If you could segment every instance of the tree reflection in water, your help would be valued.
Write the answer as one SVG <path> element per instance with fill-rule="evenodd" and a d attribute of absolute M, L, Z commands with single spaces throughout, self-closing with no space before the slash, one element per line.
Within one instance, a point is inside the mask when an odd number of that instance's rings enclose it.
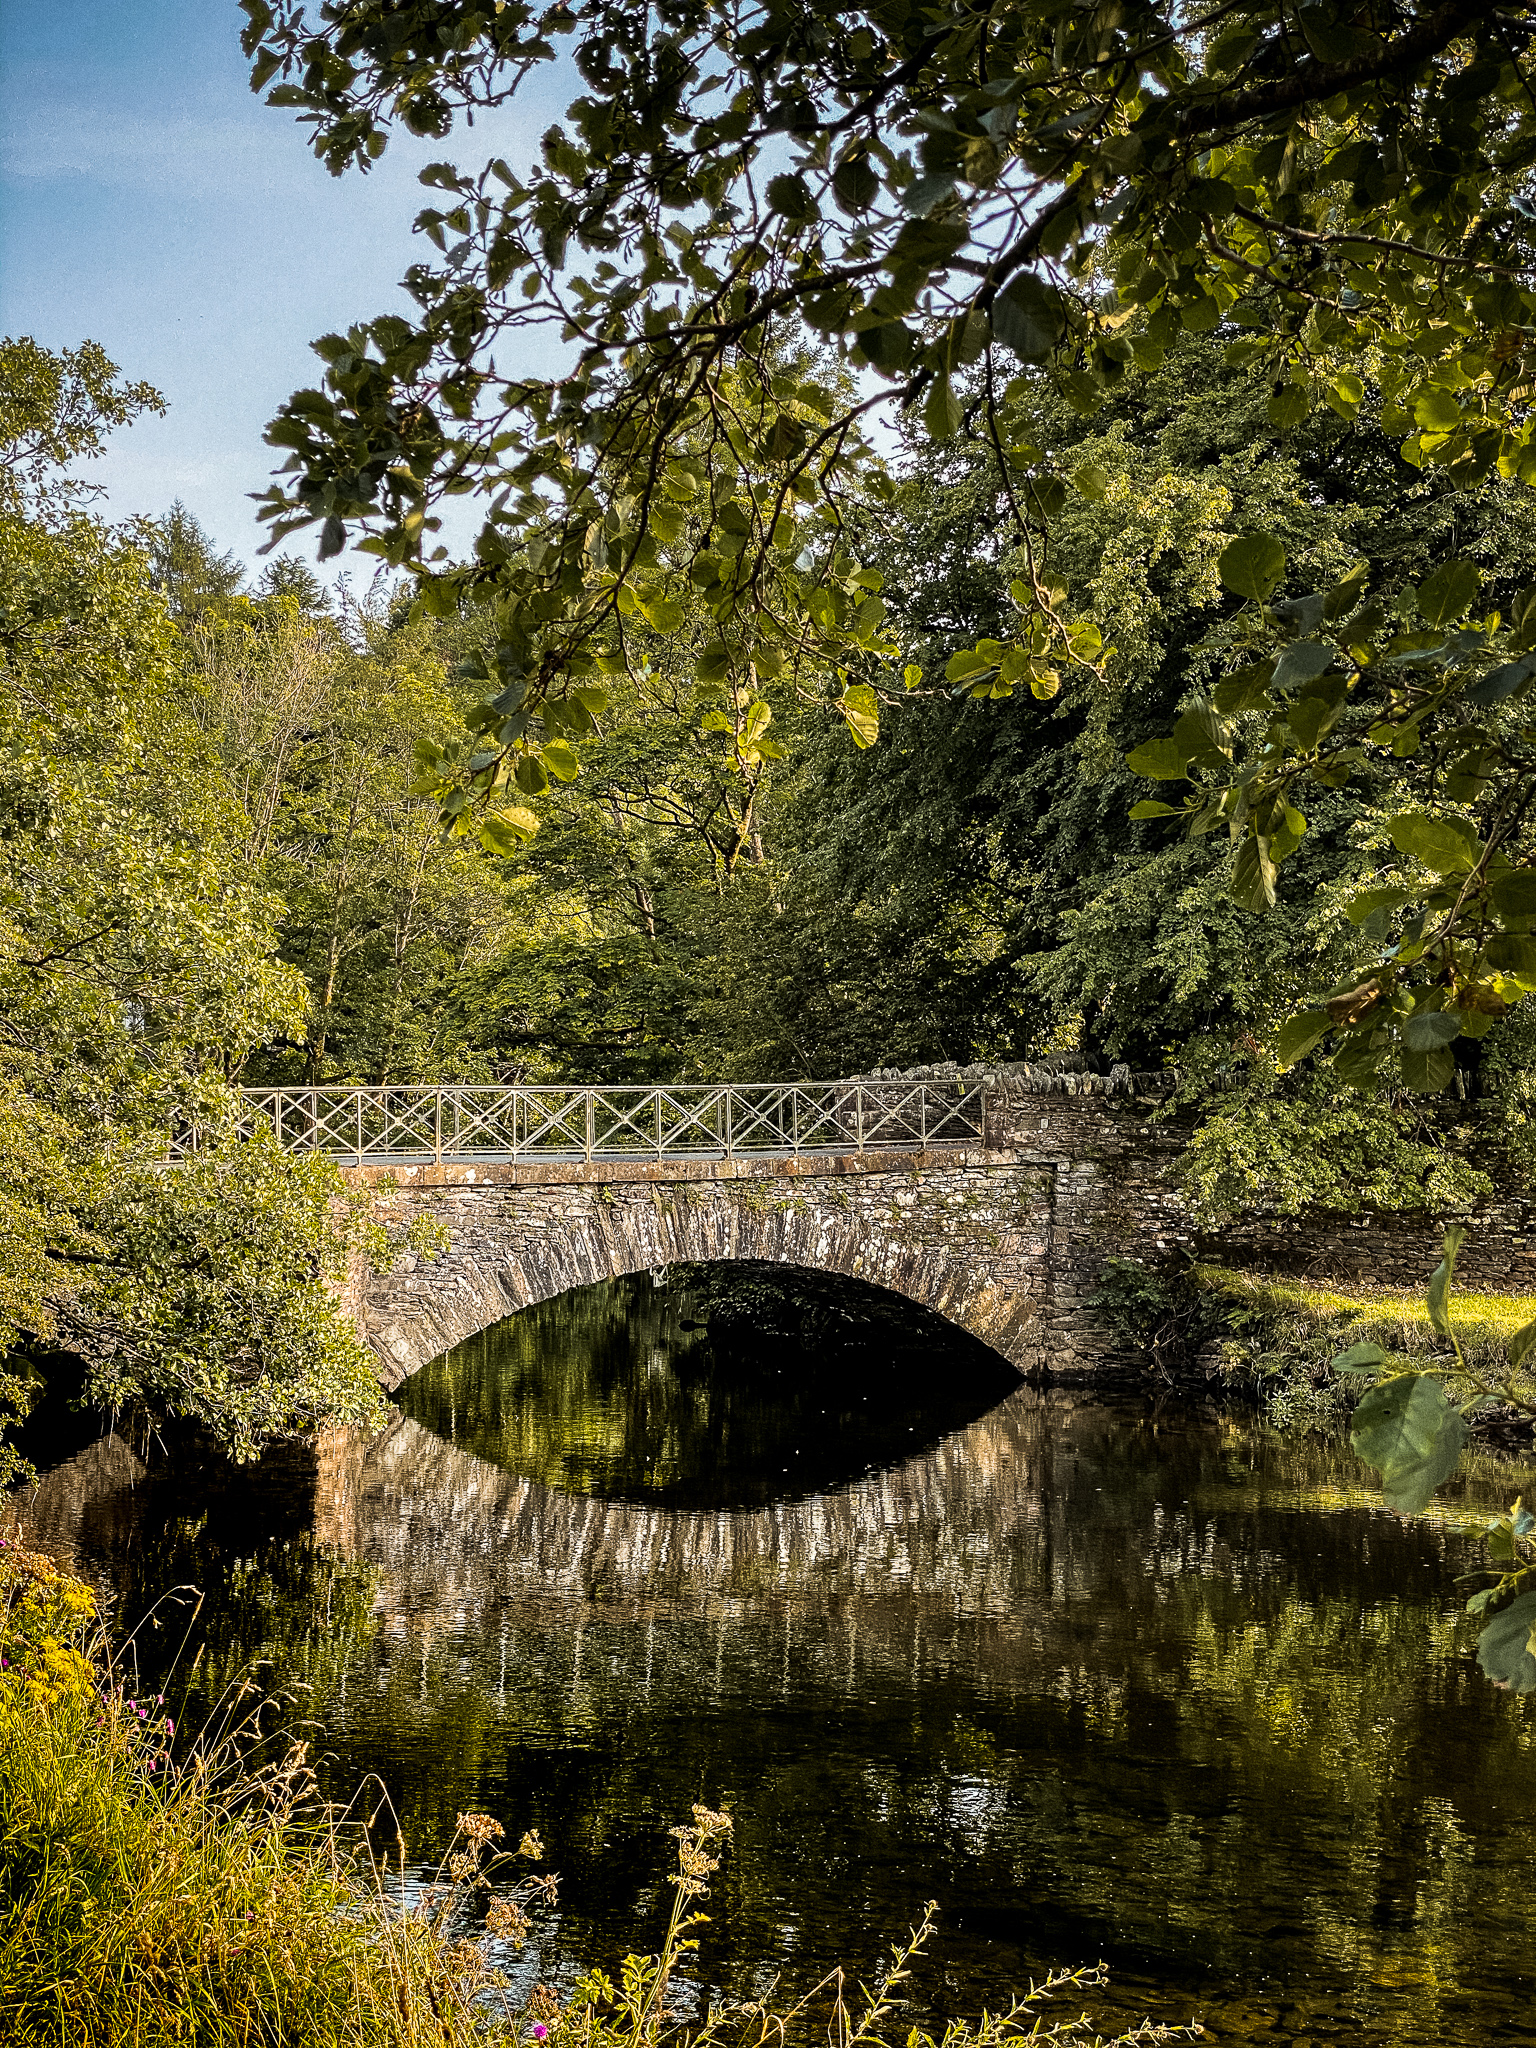
<path fill-rule="evenodd" d="M 818 1492 L 924 1450 L 991 1409 L 1018 1384 L 1018 1374 L 989 1348 L 934 1313 L 884 1290 L 844 1278 L 745 1262 L 729 1268 L 674 1267 L 660 1285 L 644 1274 L 581 1289 L 513 1316 L 419 1371 L 400 1391 L 401 1409 L 429 1429 L 498 1466 L 572 1493 L 698 1509 L 759 1505 Z"/>
<path fill-rule="evenodd" d="M 307 1468 L 275 1460 L 251 1476 L 206 1468 L 51 1476 L 35 1510 L 121 1588 L 124 1620 L 176 1578 L 204 1583 L 214 1682 L 251 1652 L 311 1690 L 335 1793 L 376 1769 L 396 1792 L 411 1846 L 427 1857 L 471 1806 L 543 1831 L 567 1901 L 534 1963 L 549 1975 L 643 1939 L 664 1906 L 665 1828 L 698 1798 L 735 1807 L 738 1840 L 713 1896 L 698 1969 L 710 1982 L 748 1991 L 764 1966 L 806 1974 L 837 1956 L 864 1967 L 929 1894 L 944 1905 L 938 1969 L 916 1988 L 930 2009 L 992 2003 L 1033 1966 L 1107 1956 L 1117 1976 L 1106 2014 L 1202 2015 L 1222 2038 L 1456 2044 L 1522 2038 L 1533 1913 L 1524 1874 L 1536 1804 L 1526 1714 L 1472 1673 L 1453 1580 L 1473 1551 L 1456 1526 L 1481 1497 L 1501 1505 L 1503 1477 L 1474 1474 L 1441 1523 L 1399 1524 L 1346 1451 L 1281 1439 L 1244 1420 L 1113 1405 L 1076 1394 L 965 1379 L 975 1360 L 920 1321 L 851 1327 L 815 1288 L 801 1302 L 743 1293 L 676 1275 L 567 1296 L 436 1369 L 379 1438 L 330 1438 Z"/>

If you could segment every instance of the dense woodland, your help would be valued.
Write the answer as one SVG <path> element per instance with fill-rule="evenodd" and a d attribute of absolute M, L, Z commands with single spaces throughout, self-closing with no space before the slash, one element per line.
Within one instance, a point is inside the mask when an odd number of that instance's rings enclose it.
<path fill-rule="evenodd" d="M 1470 493 L 1408 467 L 1366 409 L 1281 432 L 1211 339 L 1191 334 L 1088 424 L 1040 384 L 1035 428 L 1079 479 L 1056 521 L 1055 571 L 1082 612 L 1113 620 L 1113 646 L 1098 688 L 979 701 L 943 679 L 952 651 L 994 630 L 1014 572 L 995 457 L 982 441 L 910 439 L 894 458 L 895 502 L 861 539 L 921 679 L 885 709 L 879 742 L 862 747 L 814 688 L 802 688 L 750 756 L 700 718 L 700 685 L 663 638 L 609 687 L 578 753 L 553 739 L 536 832 L 503 857 L 445 833 L 420 777 L 420 750 L 455 745 L 493 627 L 469 601 L 447 618 L 423 617 L 388 575 L 328 586 L 294 553 L 252 570 L 216 548 L 184 507 L 124 528 L 104 524 L 66 466 L 157 395 L 128 383 L 90 346 L 64 357 L 9 342 L 4 359 L 11 486 L 3 517 L 3 712 L 4 1316 L 23 1349 L 12 1398 L 50 1345 L 84 1352 L 101 1402 L 147 1401 L 200 1416 L 240 1449 L 321 1413 L 370 1407 L 365 1362 L 328 1314 L 323 1281 L 353 1242 L 324 1171 L 218 1135 L 236 1083 L 324 1080 L 766 1078 L 1061 1051 L 1179 1069 L 1202 1126 L 1187 1167 L 1191 1192 L 1211 1217 L 1265 1204 L 1433 1204 L 1482 1192 L 1487 1171 L 1444 1149 L 1418 1098 L 1279 1071 L 1265 1040 L 1299 1002 L 1347 977 L 1361 940 L 1345 906 L 1394 856 L 1380 821 L 1411 796 L 1412 761 L 1317 807 L 1278 907 L 1259 917 L 1232 900 L 1228 843 L 1127 816 L 1141 788 L 1124 755 L 1167 724 L 1208 675 L 1234 604 L 1214 566 L 1233 530 L 1263 524 L 1319 584 L 1363 557 L 1384 590 L 1409 588 L 1448 541 L 1483 567 L 1496 601 L 1536 576 L 1536 500 L 1497 477 Z M 1530 1030 L 1519 1007 L 1459 1051 L 1450 1125 L 1473 1118 L 1522 1172 Z M 201 1163 L 168 1180 L 159 1167 L 170 1130 L 191 1120 L 210 1133 Z"/>

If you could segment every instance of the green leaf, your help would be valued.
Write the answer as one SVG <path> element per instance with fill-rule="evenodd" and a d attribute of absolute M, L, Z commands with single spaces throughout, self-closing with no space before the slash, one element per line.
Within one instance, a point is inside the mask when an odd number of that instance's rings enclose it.
<path fill-rule="evenodd" d="M 518 787 L 527 795 L 538 796 L 549 788 L 549 776 L 542 762 L 534 755 L 519 757 L 513 772 Z"/>
<path fill-rule="evenodd" d="M 930 384 L 924 405 L 924 423 L 930 436 L 937 441 L 949 440 L 959 431 L 963 421 L 963 409 L 954 392 L 948 374 L 938 374 Z"/>
<path fill-rule="evenodd" d="M 1219 719 L 1210 706 L 1197 704 L 1182 713 L 1176 722 L 1172 738 L 1173 744 L 1182 751 L 1184 758 L 1220 770 L 1229 769 L 1230 762 L 1223 743 L 1224 733 Z"/>
<path fill-rule="evenodd" d="M 488 850 L 505 858 L 515 854 L 538 832 L 538 819 L 528 807 L 519 805 L 501 808 L 485 817 L 480 829 L 480 843 Z"/>
<path fill-rule="evenodd" d="M 1074 486 L 1083 497 L 1094 502 L 1100 502 L 1105 498 L 1111 481 L 1109 472 L 1100 465 L 1086 462 L 1073 473 L 1072 480 Z"/>
<path fill-rule="evenodd" d="M 999 340 L 1025 362 L 1044 362 L 1066 332 L 1066 318 L 1059 292 L 1030 273 L 1024 272 L 1012 279 L 993 301 L 991 312 L 993 328 Z"/>
<path fill-rule="evenodd" d="M 1337 377 L 1324 393 L 1325 398 L 1329 405 L 1345 419 L 1353 420 L 1364 397 L 1365 385 L 1359 377 L 1351 373 L 1344 373 Z"/>
<path fill-rule="evenodd" d="M 1271 423 L 1279 430 L 1286 431 L 1298 425 L 1306 419 L 1311 408 L 1311 397 L 1308 385 L 1292 381 L 1285 384 L 1268 399 L 1266 410 Z"/>
<path fill-rule="evenodd" d="M 1402 1514 L 1420 1513 L 1438 1488 L 1455 1471 L 1466 1437 L 1466 1424 L 1459 1411 L 1446 1400 L 1439 1377 L 1428 1374 L 1404 1374 L 1377 1385 L 1363 1397 L 1354 1414 L 1351 1441 L 1356 1454 L 1380 1471 L 1386 1504 Z"/>
<path fill-rule="evenodd" d="M 685 621 L 685 610 L 680 600 L 669 596 L 661 596 L 654 598 L 640 600 L 640 608 L 644 616 L 653 629 L 660 634 L 669 635 L 681 629 Z"/>
<path fill-rule="evenodd" d="M 1536 1628 L 1536 1591 L 1521 1595 L 1496 1615 L 1481 1631 L 1478 1643 L 1478 1665 L 1494 1684 L 1519 1694 L 1536 1691 L 1536 1655 L 1532 1652 L 1531 1637 Z"/>
<path fill-rule="evenodd" d="M 872 206 L 880 191 L 880 179 L 866 155 L 860 151 L 844 157 L 834 170 L 833 189 L 839 204 L 849 213 L 863 213 Z"/>
<path fill-rule="evenodd" d="M 1270 690 L 1274 666 L 1266 661 L 1246 666 L 1223 679 L 1213 690 L 1212 699 L 1217 710 L 1228 715 L 1245 711 L 1271 708 Z"/>
<path fill-rule="evenodd" d="M 1274 1042 L 1275 1057 L 1282 1070 L 1295 1065 L 1320 1043 L 1331 1027 L 1325 1010 L 1311 1009 L 1290 1018 L 1277 1031 Z"/>
<path fill-rule="evenodd" d="M 1280 689 L 1291 688 L 1313 679 L 1327 670 L 1335 657 L 1335 649 L 1317 641 L 1306 640 L 1294 643 L 1284 649 L 1279 658 L 1273 677 L 1273 687 Z"/>
<path fill-rule="evenodd" d="M 698 658 L 695 672 L 697 680 L 704 684 L 719 682 L 729 674 L 731 665 L 731 649 L 723 640 L 715 640 L 704 647 Z"/>
<path fill-rule="evenodd" d="M 866 749 L 877 742 L 879 732 L 879 701 L 873 688 L 867 685 L 852 685 L 846 689 L 838 703 L 855 744 L 861 750 Z"/>
<path fill-rule="evenodd" d="M 787 173 L 770 178 L 766 188 L 767 205 L 772 212 L 793 220 L 802 220 L 812 217 L 816 211 L 804 179 L 797 174 Z"/>
<path fill-rule="evenodd" d="M 1363 891 L 1346 905 L 1346 915 L 1353 924 L 1362 925 L 1380 910 L 1394 910 L 1415 899 L 1416 891 L 1394 886 L 1379 886 Z"/>
<path fill-rule="evenodd" d="M 1497 1563 L 1513 1567 L 1517 1558 L 1514 1530 L 1510 1520 L 1505 1516 L 1490 1524 L 1485 1533 L 1485 1546 L 1491 1559 Z"/>
<path fill-rule="evenodd" d="M 1474 564 L 1463 559 L 1453 559 L 1443 564 L 1418 588 L 1417 599 L 1420 612 L 1430 626 L 1438 628 L 1448 625 L 1464 613 L 1476 597 L 1481 580 L 1481 574 Z"/>
<path fill-rule="evenodd" d="M 1409 1091 L 1426 1094 L 1443 1092 L 1453 1081 L 1456 1069 L 1454 1056 L 1448 1049 L 1439 1048 L 1431 1050 L 1404 1049 L 1401 1059 L 1402 1082 Z"/>
<path fill-rule="evenodd" d="M 1465 1237 L 1464 1226 L 1454 1225 L 1447 1229 L 1443 1239 L 1442 1258 L 1430 1277 L 1426 1293 L 1426 1305 L 1433 1327 L 1443 1335 L 1451 1334 L 1447 1303 L 1458 1254 Z"/>
<path fill-rule="evenodd" d="M 997 657 L 986 655 L 975 649 L 963 649 L 955 651 L 946 664 L 945 675 L 948 682 L 955 683 L 990 670 L 996 666 Z"/>
<path fill-rule="evenodd" d="M 1241 537 L 1227 545 L 1218 560 L 1218 572 L 1224 586 L 1240 596 L 1262 602 L 1277 586 L 1285 574 L 1286 558 L 1282 543 L 1272 535 L 1257 533 Z"/>
<path fill-rule="evenodd" d="M 901 321 L 894 321 L 860 330 L 855 337 L 857 349 L 872 366 L 892 376 L 900 374 L 908 365 L 913 354 L 914 335 Z"/>
<path fill-rule="evenodd" d="M 1441 874 L 1469 873 L 1476 865 L 1482 851 L 1481 843 L 1472 827 L 1461 820 L 1447 817 L 1432 817 L 1423 813 L 1407 813 L 1388 820 L 1388 832 L 1397 849 Z"/>
<path fill-rule="evenodd" d="M 1292 701 L 1287 712 L 1287 723 L 1298 746 L 1303 752 L 1310 752 L 1316 745 L 1323 730 L 1331 721 L 1331 715 L 1335 707 L 1324 697 L 1309 693 Z"/>
<path fill-rule="evenodd" d="M 1487 965 L 1497 972 L 1519 979 L 1526 986 L 1536 988 L 1536 946 L 1528 937 L 1506 932 L 1494 934 L 1486 947 L 1485 958 Z"/>
<path fill-rule="evenodd" d="M 1187 779 L 1188 756 L 1172 738 L 1165 737 L 1146 742 L 1126 756 L 1126 765 L 1134 774 L 1157 780 Z"/>
<path fill-rule="evenodd" d="M 1356 1343 L 1333 1357 L 1329 1362 L 1330 1369 L 1336 1373 L 1348 1373 L 1371 1369 L 1387 1362 L 1387 1355 L 1380 1345 L 1371 1340 L 1363 1340 Z"/>
<path fill-rule="evenodd" d="M 1370 1091 L 1377 1081 L 1386 1049 L 1371 1044 L 1369 1035 L 1354 1033 L 1345 1042 L 1329 1063 L 1338 1080 L 1353 1088 Z"/>
<path fill-rule="evenodd" d="M 1275 865 L 1266 847 L 1256 836 L 1249 836 L 1239 849 L 1234 863 L 1229 892 L 1235 901 L 1250 911 L 1261 912 L 1273 907 L 1275 902 Z"/>
<path fill-rule="evenodd" d="M 1344 616 L 1355 608 L 1366 587 L 1369 568 L 1368 562 L 1362 559 L 1355 563 L 1347 576 L 1329 589 L 1324 598 L 1323 617 L 1330 622 Z"/>
<path fill-rule="evenodd" d="M 1452 431 L 1460 422 L 1460 410 L 1453 394 L 1439 387 L 1429 385 L 1414 398 L 1413 415 L 1416 425 L 1434 432 Z"/>
<path fill-rule="evenodd" d="M 573 780 L 579 772 L 578 757 L 564 740 L 551 740 L 541 750 L 542 762 L 552 775 L 566 782 Z"/>
<path fill-rule="evenodd" d="M 1461 1034 L 1461 1015 L 1459 1011 L 1439 1009 L 1417 1012 L 1409 1018 L 1404 1028 L 1404 1044 L 1414 1052 L 1426 1052 L 1448 1045 Z"/>
<path fill-rule="evenodd" d="M 1516 929 L 1526 929 L 1536 917 L 1536 869 L 1511 869 L 1494 877 L 1491 883 L 1491 895 L 1497 913 L 1506 924 Z"/>
<path fill-rule="evenodd" d="M 1464 693 L 1467 700 L 1480 708 L 1489 708 L 1507 698 L 1528 681 L 1536 667 L 1536 659 L 1529 658 L 1501 665 L 1471 684 Z"/>
<path fill-rule="evenodd" d="M 1131 807 L 1129 814 L 1131 819 L 1138 820 L 1162 817 L 1181 817 L 1186 815 L 1184 807 L 1166 804 L 1151 799 L 1140 801 Z"/>

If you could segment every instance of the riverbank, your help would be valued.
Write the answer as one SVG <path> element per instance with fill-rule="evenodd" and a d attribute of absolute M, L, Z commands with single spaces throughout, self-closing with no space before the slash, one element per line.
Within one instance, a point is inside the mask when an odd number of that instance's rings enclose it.
<path fill-rule="evenodd" d="M 13 2044 L 114 2043 L 114 2048 L 302 2042 L 305 2048 L 421 2048 L 520 2038 L 516 2017 L 486 2007 L 495 1979 L 483 1947 L 446 1936 L 477 1881 L 487 1838 L 466 1824 L 441 1895 L 401 1911 L 335 1814 L 319 1806 L 304 1747 L 269 1733 L 260 1697 L 249 1685 L 233 1695 L 222 1718 L 192 1743 L 178 1742 L 176 1717 L 164 1693 L 140 1694 L 131 1679 L 132 1657 L 109 1658 L 91 1590 L 45 1557 L 7 1542 L 0 1558 L 0 2037 Z"/>
<path fill-rule="evenodd" d="M 1267 1419 L 1282 1429 L 1347 1432 L 1349 1417 L 1362 1392 L 1360 1381 L 1336 1374 L 1331 1360 L 1354 1345 L 1368 1341 L 1380 1345 L 1395 1368 L 1425 1370 L 1442 1363 L 1457 1384 L 1467 1373 L 1500 1381 L 1511 1338 L 1536 1318 L 1536 1295 L 1457 1289 L 1453 1315 L 1460 1358 L 1431 1318 L 1424 1291 L 1317 1279 L 1292 1279 L 1204 1263 L 1193 1268 L 1188 1280 L 1205 1304 L 1205 1336 L 1196 1362 L 1234 1387 L 1252 1389 Z M 1533 1418 L 1501 1402 L 1472 1417 L 1474 1440 L 1484 1449 L 1515 1456 L 1531 1449 Z"/>

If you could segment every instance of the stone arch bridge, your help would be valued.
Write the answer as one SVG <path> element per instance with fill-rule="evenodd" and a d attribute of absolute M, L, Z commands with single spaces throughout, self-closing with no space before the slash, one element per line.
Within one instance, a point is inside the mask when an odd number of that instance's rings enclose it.
<path fill-rule="evenodd" d="M 764 1261 L 850 1275 L 922 1302 L 989 1344 L 1025 1375 L 1093 1373 L 1115 1348 L 1093 1299 L 1109 1256 L 1162 1264 L 1178 1249 L 1202 1250 L 1169 1175 L 1188 1127 L 1158 1115 L 1170 1078 L 1063 1071 L 1056 1065 L 924 1070 L 825 1083 L 579 1087 L 321 1088 L 247 1091 L 251 1120 L 266 1118 L 287 1150 L 326 1153 L 371 1194 L 371 1214 L 393 1231 L 430 1217 L 447 1238 L 439 1255 L 405 1252 L 385 1275 L 354 1268 L 343 1294 L 389 1390 L 444 1351 L 519 1309 L 581 1285 L 678 1262 Z M 1218 1251 L 1250 1264 L 1418 1279 L 1435 1226 L 1431 1219 L 1336 1219 L 1228 1232 Z M 1507 1232 L 1483 1237 L 1490 1257 Z"/>

